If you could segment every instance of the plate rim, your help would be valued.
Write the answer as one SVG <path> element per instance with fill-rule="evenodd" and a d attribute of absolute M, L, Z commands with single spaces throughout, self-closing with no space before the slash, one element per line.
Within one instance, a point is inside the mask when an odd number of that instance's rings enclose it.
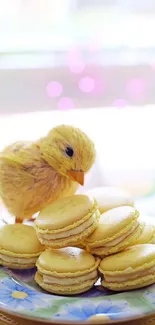
<path fill-rule="evenodd" d="M 106 324 L 116 324 L 139 320 L 149 318 L 153 316 L 155 316 L 155 308 L 151 310 L 147 310 L 145 313 L 131 314 L 131 317 L 128 313 L 126 314 L 124 313 L 123 317 L 114 319 L 109 318 L 108 320 L 104 319 L 104 316 L 108 316 L 108 314 L 104 313 L 105 312 L 98 314 L 97 313 L 91 316 L 84 320 L 76 320 L 72 319 L 64 320 L 62 318 L 58 319 L 52 317 L 48 317 L 45 312 L 45 317 L 41 315 L 37 315 L 33 314 L 30 309 L 28 310 L 14 310 L 13 308 L 9 308 L 9 305 L 4 304 L 0 302 L 0 312 L 1 312 L 9 316 L 17 317 L 19 319 L 24 319 L 30 321 L 48 324 L 55 325 L 57 324 L 62 325 L 74 325 L 99 324 L 99 325 Z M 7 272 L 3 266 L 2 265 L 2 269 L 4 269 L 4 273 L 6 274 L 6 278 L 10 279 L 10 277 L 13 281 L 17 281 L 24 286 L 27 286 L 32 289 L 30 285 L 12 275 Z M 101 297 L 97 297 L 101 299 L 103 298 Z M 34 287 L 33 290 L 35 290 Z M 72 298 L 74 298 L 73 295 Z M 103 319 L 102 317 L 103 314 Z M 93 317 L 94 319 L 91 318 Z"/>
<path fill-rule="evenodd" d="M 46 319 L 34 316 L 27 315 L 21 312 L 20 314 L 19 312 L 17 313 L 9 310 L 8 312 L 5 308 L 4 308 L 0 306 L 0 312 L 1 312 L 9 316 L 17 317 L 19 319 L 23 319 L 31 321 L 39 322 L 41 324 L 43 323 L 55 325 L 56 324 L 63 325 L 84 325 L 89 324 L 94 325 L 99 324 L 97 325 L 108 324 L 118 324 L 132 321 L 141 320 L 148 318 L 148 319 L 155 315 L 155 310 L 147 314 L 137 316 L 129 317 L 123 319 L 111 320 L 110 319 L 106 322 L 104 323 L 102 319 L 93 321 L 89 320 L 89 319 L 85 321 L 80 321 L 60 320 L 62 319 L 58 320 Z"/>

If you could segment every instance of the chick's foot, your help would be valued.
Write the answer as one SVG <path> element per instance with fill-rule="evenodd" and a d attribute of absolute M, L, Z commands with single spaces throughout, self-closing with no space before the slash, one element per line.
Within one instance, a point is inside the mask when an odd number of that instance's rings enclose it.
<path fill-rule="evenodd" d="M 28 221 L 33 222 L 34 222 L 35 218 L 36 217 L 30 217 L 32 218 L 28 219 Z"/>
<path fill-rule="evenodd" d="M 22 223 L 23 221 L 23 220 L 17 217 L 15 219 L 15 223 Z"/>

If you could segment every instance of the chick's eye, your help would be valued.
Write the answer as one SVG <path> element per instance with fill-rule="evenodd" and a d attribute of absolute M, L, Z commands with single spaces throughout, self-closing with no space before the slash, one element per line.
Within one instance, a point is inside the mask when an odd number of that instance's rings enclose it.
<path fill-rule="evenodd" d="M 73 157 L 74 153 L 73 149 L 71 147 L 67 147 L 65 151 L 66 155 L 70 157 Z"/>

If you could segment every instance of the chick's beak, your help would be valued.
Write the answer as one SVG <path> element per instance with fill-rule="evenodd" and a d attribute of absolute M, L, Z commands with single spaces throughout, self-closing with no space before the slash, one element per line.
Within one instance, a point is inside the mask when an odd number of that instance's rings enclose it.
<path fill-rule="evenodd" d="M 70 177 L 75 181 L 82 185 L 84 185 L 84 173 L 85 172 L 81 171 L 72 170 L 67 173 L 69 177 Z"/>

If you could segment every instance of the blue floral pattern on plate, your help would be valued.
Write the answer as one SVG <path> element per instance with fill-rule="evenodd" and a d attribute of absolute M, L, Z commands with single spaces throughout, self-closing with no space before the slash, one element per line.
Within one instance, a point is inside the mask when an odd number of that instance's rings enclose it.
<path fill-rule="evenodd" d="M 8 278 L 3 278 L 5 280 L 1 281 L 0 290 L 0 304 L 8 306 L 12 309 L 22 309 L 35 310 L 36 306 L 39 307 L 48 307 L 48 303 L 45 298 L 44 300 L 44 295 L 34 290 L 20 284 L 13 280 Z"/>
<path fill-rule="evenodd" d="M 116 302 L 114 302 L 109 299 L 102 301 L 97 301 L 93 302 L 87 301 L 85 302 L 81 305 L 74 304 L 70 305 L 66 304 L 64 307 L 64 311 L 55 315 L 55 319 L 68 320 L 68 319 L 72 320 L 77 321 L 81 320 L 86 321 L 90 318 L 95 315 L 101 315 L 99 314 L 109 315 L 111 319 L 115 319 L 115 315 L 117 314 L 117 315 L 126 310 L 127 311 L 129 310 L 129 306 L 127 302 L 122 301 Z"/>

